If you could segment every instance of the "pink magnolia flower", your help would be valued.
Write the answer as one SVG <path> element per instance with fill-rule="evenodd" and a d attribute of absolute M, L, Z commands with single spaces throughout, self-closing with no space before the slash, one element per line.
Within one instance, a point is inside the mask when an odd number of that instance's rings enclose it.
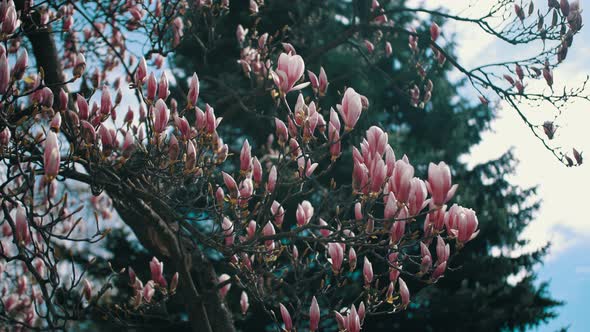
<path fill-rule="evenodd" d="M 342 264 L 344 256 L 343 249 L 341 245 L 337 243 L 329 243 L 328 246 L 328 253 L 331 259 L 331 260 L 332 269 L 335 275 L 339 274 Z"/>
<path fill-rule="evenodd" d="M 374 49 L 374 47 L 373 43 L 372 43 L 368 40 L 364 40 L 364 43 L 368 53 L 373 53 Z"/>
<path fill-rule="evenodd" d="M 46 138 L 44 152 L 44 161 L 45 177 L 47 182 L 51 182 L 57 175 L 59 171 L 60 161 L 60 156 L 58 139 L 56 133 L 52 131 L 49 131 Z"/>
<path fill-rule="evenodd" d="M 355 160 L 353 165 L 352 184 L 354 190 L 358 192 L 363 192 L 367 193 L 368 189 L 367 185 L 369 180 L 368 181 L 369 172 L 368 168 L 362 163 L 357 160 Z"/>
<path fill-rule="evenodd" d="M 369 218 L 367 221 L 365 228 L 365 232 L 368 234 L 369 234 L 373 233 L 374 229 L 375 223 L 373 218 Z"/>
<path fill-rule="evenodd" d="M 243 205 L 243 204 L 247 204 L 248 200 L 252 197 L 254 189 L 254 186 L 251 178 L 245 178 L 244 180 L 240 182 L 239 191 L 239 195 L 238 204 Z"/>
<path fill-rule="evenodd" d="M 261 49 L 263 49 L 266 45 L 269 35 L 268 33 L 265 33 L 261 35 L 258 40 L 258 47 Z"/>
<path fill-rule="evenodd" d="M 274 200 L 271 206 L 271 214 L 273 215 L 276 226 L 280 228 L 284 220 L 285 211 L 284 209 L 279 202 L 275 201 Z"/>
<path fill-rule="evenodd" d="M 168 90 L 169 84 L 169 82 L 165 71 L 163 71 L 161 75 L 158 87 L 158 97 L 161 99 L 166 100 L 170 93 L 169 88 Z"/>
<path fill-rule="evenodd" d="M 405 307 L 409 304 L 410 300 L 410 293 L 405 281 L 401 278 L 398 279 L 399 283 L 399 289 L 402 305 Z"/>
<path fill-rule="evenodd" d="M 301 156 L 297 159 L 297 160 L 299 172 L 299 176 L 302 178 L 306 177 L 310 177 L 318 166 L 320 164 L 316 163 L 312 163 L 311 159 L 307 157 Z"/>
<path fill-rule="evenodd" d="M 22 78 L 27 67 L 28 59 L 28 55 L 27 51 L 24 47 L 23 50 L 17 59 L 17 60 L 12 70 L 12 76 L 14 76 L 16 80 L 22 79 Z"/>
<path fill-rule="evenodd" d="M 15 224 L 15 236 L 17 243 L 26 245 L 30 240 L 30 235 L 25 207 L 20 204 L 16 207 Z"/>
<path fill-rule="evenodd" d="M 516 84 L 515 83 L 515 80 L 509 75 L 505 74 L 504 73 L 503 78 L 512 85 Z"/>
<path fill-rule="evenodd" d="M 100 124 L 98 134 L 100 137 L 102 145 L 102 149 L 105 154 L 106 155 L 110 154 L 114 145 L 116 137 L 110 133 L 112 132 L 103 124 Z"/>
<path fill-rule="evenodd" d="M 432 41 L 436 41 L 438 38 L 440 34 L 440 27 L 434 22 L 433 22 L 430 27 L 430 33 Z"/>
<path fill-rule="evenodd" d="M 263 229 L 262 231 L 264 236 L 272 236 L 276 234 L 275 229 L 272 223 L 271 222 L 267 222 L 267 223 Z M 275 246 L 275 244 L 273 240 L 266 240 L 265 243 L 266 248 L 269 250 L 274 250 Z"/>
<path fill-rule="evenodd" d="M 523 8 L 517 4 L 515 4 L 514 7 L 515 12 L 518 18 L 522 21 L 525 19 L 525 14 Z"/>
<path fill-rule="evenodd" d="M 395 221 L 391 227 L 390 234 L 390 239 L 392 244 L 397 244 L 402 238 L 405 232 L 405 227 L 406 221 L 404 220 L 397 220 L 399 221 Z"/>
<path fill-rule="evenodd" d="M 11 133 L 9 128 L 7 127 L 6 127 L 1 131 L 0 132 L 0 147 L 4 147 L 8 146 L 9 143 L 11 138 Z"/>
<path fill-rule="evenodd" d="M 583 159 L 582 152 L 579 152 L 577 149 L 573 148 L 572 149 L 572 153 L 575 160 L 578 165 L 582 165 L 583 161 Z"/>
<path fill-rule="evenodd" d="M 248 239 L 252 239 L 253 238 L 255 234 L 257 229 L 257 225 L 256 221 L 252 220 L 250 220 L 246 229 Z"/>
<path fill-rule="evenodd" d="M 144 57 L 143 56 L 139 62 L 139 63 L 135 73 L 135 83 L 139 86 L 141 86 L 145 80 L 145 79 L 147 75 L 147 65 L 146 61 Z"/>
<path fill-rule="evenodd" d="M 251 148 L 249 143 L 247 139 L 243 141 L 243 144 L 241 149 L 240 158 L 240 170 L 242 174 L 248 174 L 251 172 L 252 168 L 252 163 Z"/>
<path fill-rule="evenodd" d="M 168 147 L 168 155 L 170 162 L 173 162 L 177 160 L 180 152 L 180 149 L 178 141 L 175 135 L 171 135 L 169 140 Z"/>
<path fill-rule="evenodd" d="M 427 194 L 427 188 L 424 182 L 420 179 L 415 177 L 411 181 L 410 198 L 409 196 L 408 205 L 409 213 L 412 217 L 418 214 L 425 208 L 429 201 L 426 200 Z"/>
<path fill-rule="evenodd" d="M 196 106 L 199 94 L 199 82 L 198 77 L 196 73 L 195 72 L 191 78 L 189 85 L 189 91 L 187 97 L 190 106 Z"/>
<path fill-rule="evenodd" d="M 450 169 L 443 161 L 438 164 L 430 163 L 428 169 L 428 181 L 426 185 L 432 197 L 431 203 L 436 206 L 441 206 L 450 200 L 456 192 L 458 185 L 452 185 Z"/>
<path fill-rule="evenodd" d="M 478 221 L 474 210 L 468 209 L 464 209 L 464 213 L 460 215 L 457 227 L 456 235 L 459 243 L 465 243 L 475 238 L 480 231 L 476 231 L 478 225 Z"/>
<path fill-rule="evenodd" d="M 361 325 L 363 324 L 366 312 L 366 309 L 363 301 L 362 300 L 359 306 L 358 313 L 358 317 L 360 321 L 360 325 Z M 356 331 L 360 331 L 360 327 L 359 325 L 359 329 Z"/>
<path fill-rule="evenodd" d="M 111 111 L 113 107 L 111 99 L 111 97 L 109 89 L 107 85 L 103 85 L 102 90 L 100 108 L 100 113 L 104 115 L 108 115 Z"/>
<path fill-rule="evenodd" d="M 370 176 L 371 179 L 370 192 L 376 194 L 380 193 L 384 182 L 386 177 L 387 169 L 385 163 L 382 159 L 378 159 L 376 163 Z"/>
<path fill-rule="evenodd" d="M 249 302 L 247 293 L 244 291 L 242 291 L 240 298 L 240 305 L 243 316 L 244 315 L 247 313 L 249 306 Z"/>
<path fill-rule="evenodd" d="M 195 146 L 192 141 L 188 140 L 187 143 L 186 159 L 185 166 L 185 170 L 189 171 L 193 170 L 196 164 L 196 150 Z"/>
<path fill-rule="evenodd" d="M 362 102 L 361 97 L 353 88 L 348 88 L 345 92 L 339 110 L 344 122 L 345 126 L 345 131 L 351 131 L 354 127 L 360 117 L 362 110 Z"/>
<path fill-rule="evenodd" d="M 174 294 L 177 288 L 178 285 L 179 275 L 177 271 L 173 276 L 170 282 L 170 285 L 169 290 L 171 294 Z"/>
<path fill-rule="evenodd" d="M 153 257 L 149 264 L 150 268 L 151 275 L 151 279 L 158 284 L 163 287 L 167 287 L 167 283 L 163 275 L 163 262 L 161 262 L 155 257 Z"/>
<path fill-rule="evenodd" d="M 340 157 L 342 148 L 339 131 L 335 129 L 331 122 L 329 125 L 329 134 L 331 142 L 330 149 L 331 160 L 334 161 Z"/>
<path fill-rule="evenodd" d="M 429 249 L 428 248 L 423 242 L 420 242 L 421 254 L 421 261 L 420 272 L 423 274 L 427 272 L 432 266 L 432 256 Z"/>
<path fill-rule="evenodd" d="M 155 65 L 157 69 L 161 69 L 164 63 L 165 59 L 165 57 L 164 56 L 160 54 L 156 54 L 154 57 L 154 65 Z"/>
<path fill-rule="evenodd" d="M 283 53 L 279 56 L 277 70 L 271 72 L 274 82 L 280 91 L 282 95 L 284 95 L 291 91 L 299 90 L 309 85 L 309 82 L 294 85 L 301 79 L 305 70 L 305 64 L 301 56 Z"/>
<path fill-rule="evenodd" d="M 391 43 L 390 42 L 386 42 L 385 45 L 385 52 L 387 57 L 390 57 L 391 56 L 393 52 Z"/>
<path fill-rule="evenodd" d="M 236 182 L 232 176 L 224 172 L 222 172 L 223 180 L 226 186 L 230 192 L 230 196 L 233 198 L 237 198 L 238 196 L 238 187 Z"/>
<path fill-rule="evenodd" d="M 58 132 L 59 132 L 61 125 L 62 122 L 61 115 L 60 113 L 56 113 L 52 119 L 52 120 L 50 123 L 50 127 L 53 131 Z"/>
<path fill-rule="evenodd" d="M 148 101 L 152 101 L 155 99 L 158 87 L 158 85 L 155 74 L 152 71 L 149 76 L 147 82 L 147 87 L 146 98 Z"/>
<path fill-rule="evenodd" d="M 463 244 L 475 238 L 480 231 L 476 231 L 478 226 L 478 222 L 475 211 L 454 204 L 445 215 L 445 225 L 450 236 L 456 237 L 459 243 Z"/>
<path fill-rule="evenodd" d="M 224 284 L 220 289 L 219 291 L 221 299 L 223 300 L 225 298 L 231 287 L 231 282 L 226 282 L 232 278 L 227 274 L 221 274 L 218 279 L 218 283 L 220 284 L 224 283 Z"/>
<path fill-rule="evenodd" d="M 172 24 L 173 38 L 173 46 L 175 47 L 179 45 L 182 37 L 184 36 L 184 24 L 181 17 L 177 17 L 173 20 Z"/>
<path fill-rule="evenodd" d="M 18 20 L 17 15 L 16 9 L 13 1 L 10 1 L 2 20 L 1 27 L 1 32 L 7 35 L 13 34 L 20 25 L 20 20 Z"/>
<path fill-rule="evenodd" d="M 85 98 L 79 94 L 77 94 L 76 99 L 76 104 L 78 111 L 78 115 L 81 120 L 88 120 L 89 116 L 89 107 L 87 102 Z"/>
<path fill-rule="evenodd" d="M 557 132 L 557 128 L 552 121 L 545 121 L 543 124 L 543 129 L 545 134 L 550 140 L 554 137 L 556 130 Z"/>
<path fill-rule="evenodd" d="M 221 226 L 223 234 L 224 232 L 225 238 L 225 246 L 229 246 L 233 245 L 235 237 L 234 231 L 234 227 L 233 222 L 226 217 L 224 217 L 222 221 L 222 225 Z"/>
<path fill-rule="evenodd" d="M 356 267 L 357 261 L 357 257 L 356 252 L 352 246 L 349 250 L 348 256 L 348 260 L 350 271 L 354 271 Z"/>
<path fill-rule="evenodd" d="M 328 80 L 326 73 L 323 67 L 320 67 L 319 82 L 318 91 L 320 96 L 324 96 L 326 94 L 329 83 Z"/>
<path fill-rule="evenodd" d="M 310 331 L 317 331 L 319 326 L 320 316 L 320 309 L 317 301 L 315 296 L 314 296 L 311 303 L 310 310 Z"/>
<path fill-rule="evenodd" d="M 355 219 L 358 220 L 363 220 L 362 205 L 360 202 L 356 202 L 354 208 Z"/>
<path fill-rule="evenodd" d="M 91 144 L 95 142 L 97 134 L 95 129 L 93 125 L 86 121 L 82 120 L 81 123 L 81 129 L 83 139 L 88 143 Z"/>
<path fill-rule="evenodd" d="M 569 16 L 570 12 L 570 5 L 568 0 L 561 0 L 560 3 L 560 8 L 563 15 L 565 17 Z"/>
<path fill-rule="evenodd" d="M 326 227 L 328 227 L 328 223 L 322 218 L 319 218 L 318 222 L 320 227 L 323 227 L 319 230 L 320 234 L 324 237 L 328 237 L 332 232 Z M 328 253 L 330 253 L 329 250 Z"/>
<path fill-rule="evenodd" d="M 436 247 L 437 259 L 438 264 L 442 264 L 442 263 L 447 261 L 450 256 L 450 245 L 445 243 L 441 236 L 437 236 L 437 243 Z"/>
<path fill-rule="evenodd" d="M 277 134 L 278 141 L 281 146 L 285 146 L 284 145 L 287 141 L 289 139 L 289 135 L 287 127 L 283 121 L 277 118 L 275 118 L 276 136 Z"/>
<path fill-rule="evenodd" d="M 366 256 L 364 259 L 363 270 L 363 274 L 364 280 L 366 285 L 370 285 L 373 280 L 373 273 L 372 264 L 368 258 Z"/>
<path fill-rule="evenodd" d="M 314 91 L 317 93 L 319 89 L 319 80 L 315 73 L 311 72 L 313 71 L 308 70 L 307 72 L 310 83 Z"/>
<path fill-rule="evenodd" d="M 330 110 L 329 126 L 330 124 L 329 132 L 328 130 L 329 135 L 332 140 L 336 140 L 331 136 L 333 135 L 340 132 L 341 126 L 341 124 L 338 116 L 336 112 L 332 107 Z"/>
<path fill-rule="evenodd" d="M 312 218 L 314 213 L 314 209 L 312 205 L 309 201 L 305 200 L 303 202 L 298 205 L 296 212 L 296 218 L 298 226 L 302 226 L 308 224 L 311 219 Z"/>
<path fill-rule="evenodd" d="M 122 148 L 122 154 L 124 158 L 129 158 L 135 149 L 135 140 L 133 136 L 131 130 L 126 132 Z"/>
<path fill-rule="evenodd" d="M 248 32 L 248 29 L 244 29 L 242 25 L 238 25 L 236 29 L 236 37 L 239 43 L 243 43 Z"/>
<path fill-rule="evenodd" d="M 447 262 L 445 261 L 437 265 L 437 266 L 433 272 L 431 277 L 433 281 L 434 280 L 438 280 L 441 276 L 442 277 L 445 271 L 447 266 Z"/>
<path fill-rule="evenodd" d="M 261 183 L 263 175 L 262 165 L 261 164 L 257 157 L 253 157 L 252 160 L 252 179 L 255 183 L 257 186 Z"/>
<path fill-rule="evenodd" d="M 4 308 L 6 311 L 6 312 L 10 313 L 16 309 L 19 304 L 18 295 L 19 294 L 13 294 L 8 297 L 8 298 L 4 300 Z"/>
<path fill-rule="evenodd" d="M 368 150 L 371 156 L 376 156 L 381 157 L 385 151 L 386 147 L 388 144 L 388 134 L 386 133 L 380 128 L 376 126 L 372 126 L 367 130 L 366 135 L 366 140 L 368 144 Z"/>
<path fill-rule="evenodd" d="M 61 88 L 60 87 L 59 98 L 59 104 L 60 110 L 64 110 L 63 111 L 67 110 L 69 97 L 68 98 L 68 94 Z"/>
<path fill-rule="evenodd" d="M 151 300 L 154 294 L 155 294 L 154 282 L 153 280 L 149 280 L 143 288 L 142 293 L 142 295 L 146 302 L 151 302 Z"/>
<path fill-rule="evenodd" d="M 546 82 L 549 87 L 552 87 L 554 81 L 553 79 L 553 75 L 552 71 L 549 67 L 548 62 L 546 62 L 545 66 L 543 69 L 542 73 L 544 78 Z"/>
<path fill-rule="evenodd" d="M 215 193 L 215 197 L 218 207 L 223 207 L 225 200 L 225 194 L 222 188 L 220 187 L 219 186 Z"/>
<path fill-rule="evenodd" d="M 53 106 L 54 100 L 54 96 L 52 91 L 49 87 L 45 87 L 38 91 L 37 91 L 31 95 L 32 100 L 37 103 L 47 108 L 51 108 Z"/>
<path fill-rule="evenodd" d="M 275 165 L 274 164 L 271 168 L 266 186 L 266 191 L 267 189 L 268 193 L 273 193 L 275 189 L 276 185 L 277 177 L 277 170 Z"/>
<path fill-rule="evenodd" d="M 5 53 L 3 53 L 0 57 L 0 93 L 4 94 L 8 89 L 10 80 L 10 67 Z"/>
<path fill-rule="evenodd" d="M 279 303 L 279 306 L 282 319 L 285 326 L 285 330 L 287 331 L 291 331 L 292 329 L 292 322 L 290 314 L 287 308 L 281 303 Z"/>
<path fill-rule="evenodd" d="M 258 5 L 255 0 L 250 0 L 249 7 L 251 14 L 257 14 L 259 10 Z"/>
<path fill-rule="evenodd" d="M 284 50 L 287 54 L 296 55 L 297 53 L 293 45 L 289 43 L 283 42 L 282 45 Z"/>
<path fill-rule="evenodd" d="M 180 132 L 181 136 L 180 134 L 182 140 L 190 140 L 192 134 L 192 129 L 188 121 L 185 117 L 179 118 L 179 117 L 175 115 L 174 117 L 174 121 L 176 126 Z"/>
<path fill-rule="evenodd" d="M 85 72 L 86 66 L 86 61 L 84 56 L 82 53 L 78 53 L 75 58 L 74 65 L 73 73 L 75 77 L 81 77 L 84 72 Z"/>
<path fill-rule="evenodd" d="M 515 72 L 520 80 L 522 81 L 524 78 L 524 73 L 523 69 L 520 65 L 516 64 L 515 68 Z"/>
<path fill-rule="evenodd" d="M 397 262 L 398 256 L 399 255 L 396 251 L 395 253 L 391 253 L 388 257 L 388 261 L 390 262 L 391 266 L 390 268 L 389 279 L 391 283 L 390 286 L 391 290 L 391 294 L 393 293 L 393 289 L 394 283 L 396 283 L 398 278 L 400 274 L 399 263 Z"/>
<path fill-rule="evenodd" d="M 89 280 L 85 279 L 83 281 L 83 293 L 84 297 L 88 302 L 92 297 L 92 293 L 93 287 L 92 283 Z"/>
<path fill-rule="evenodd" d="M 399 201 L 404 203 L 408 202 L 410 194 L 411 186 L 411 181 L 414 175 L 414 168 L 405 158 L 396 161 L 394 169 L 393 174 L 389 181 L 390 185 L 390 189 L 392 189 L 396 196 Z"/>
<path fill-rule="evenodd" d="M 208 104 L 206 104 L 205 119 L 205 129 L 207 133 L 211 134 L 215 133 L 216 129 L 220 122 L 221 122 L 222 118 L 217 118 L 215 115 L 213 107 L 212 107 Z"/>
<path fill-rule="evenodd" d="M 170 115 L 170 111 L 162 99 L 158 99 L 155 104 L 154 115 L 154 131 L 157 133 L 162 133 L 166 128 L 168 124 Z"/>
<path fill-rule="evenodd" d="M 290 154 L 291 154 L 293 158 L 298 158 L 302 160 L 306 159 L 302 156 L 301 151 L 299 144 L 296 139 L 292 138 L 289 141 L 289 146 Z M 301 173 L 301 168 L 305 165 L 299 165 L 300 167 L 300 171 Z M 302 164 L 305 162 L 301 162 Z M 298 162 L 299 164 L 299 159 Z"/>
<path fill-rule="evenodd" d="M 395 166 L 396 159 L 395 154 L 391 146 L 387 145 L 385 149 L 385 160 L 387 168 L 387 177 L 391 177 L 393 174 Z"/>

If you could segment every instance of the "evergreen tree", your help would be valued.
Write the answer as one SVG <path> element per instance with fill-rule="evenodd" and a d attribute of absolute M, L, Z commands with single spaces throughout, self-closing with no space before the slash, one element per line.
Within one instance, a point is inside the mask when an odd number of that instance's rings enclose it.
<path fill-rule="evenodd" d="M 405 153 L 413 156 L 415 165 L 423 165 L 416 171 L 421 175 L 426 175 L 427 160 L 445 160 L 450 162 L 456 181 L 463 190 L 457 198 L 461 203 L 478 210 L 481 232 L 469 251 L 461 251 L 451 268 L 459 271 L 449 273 L 437 283 L 422 289 L 407 312 L 374 320 L 365 328 L 369 331 L 411 330 L 418 331 L 480 330 L 484 331 L 524 329 L 555 317 L 554 307 L 561 304 L 547 293 L 547 283 L 538 283 L 532 267 L 541 263 L 547 248 L 514 256 L 505 254 L 527 243 L 520 238 L 521 231 L 533 220 L 540 203 L 535 196 L 535 188 L 519 188 L 505 179 L 514 172 L 517 161 L 510 150 L 497 159 L 469 168 L 461 157 L 482 140 L 481 135 L 495 118 L 494 108 L 461 97 L 459 92 L 468 83 L 451 81 L 448 76 L 451 66 L 433 64 L 425 80 L 431 79 L 434 86 L 432 101 L 424 108 L 410 106 L 407 82 L 425 83 L 411 66 L 413 54 L 407 46 L 407 37 L 393 35 L 386 39 L 392 43 L 393 57 L 375 63 L 359 54 L 366 53 L 363 45 L 343 44 L 330 49 L 329 41 L 348 30 L 342 20 L 350 15 L 352 3 L 336 1 L 269 2 L 259 23 L 255 26 L 258 30 L 286 34 L 289 41 L 306 60 L 307 68 L 317 74 L 321 65 L 330 77 L 329 104 L 337 100 L 339 91 L 353 83 L 372 103 L 364 124 L 379 122 L 385 128 L 389 128 L 390 140 L 399 158 Z M 224 122 L 249 123 L 244 131 L 234 132 L 237 137 L 245 135 L 262 146 L 267 137 L 257 137 L 260 126 L 272 125 L 264 116 L 264 109 L 273 105 L 248 105 L 259 112 L 257 117 L 243 112 L 236 101 L 249 102 L 248 96 L 239 95 L 247 81 L 235 61 L 239 57 L 237 44 L 230 31 L 224 31 L 240 24 L 252 29 L 248 9 L 235 6 L 220 30 L 220 36 L 226 36 L 214 42 L 215 48 L 205 51 L 195 42 L 185 42 L 175 58 L 177 66 L 187 69 L 185 73 L 198 72 L 224 73 L 214 79 L 222 82 L 234 95 L 227 95 L 227 104 L 213 106 L 224 116 Z M 213 88 L 217 83 L 210 80 L 211 88 L 203 90 L 204 99 L 216 100 L 228 91 Z M 250 320 L 241 323 L 244 330 L 260 330 L 255 314 Z M 403 13 L 390 18 L 400 25 L 417 18 Z M 508 277 L 526 271 L 526 276 L 515 283 L 508 282 Z M 500 250 L 503 254 L 492 256 L 492 249 Z M 349 180 L 336 175 L 335 180 L 341 182 Z M 446 52 L 454 53 L 452 42 Z M 287 29 L 295 24 L 299 29 Z M 417 282 L 412 288 L 420 288 Z M 352 160 L 349 155 L 342 158 Z M 421 26 L 428 27 L 429 21 Z"/>

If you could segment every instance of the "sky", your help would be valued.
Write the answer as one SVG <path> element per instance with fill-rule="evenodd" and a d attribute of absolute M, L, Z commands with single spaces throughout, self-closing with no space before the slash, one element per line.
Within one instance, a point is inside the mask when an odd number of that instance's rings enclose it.
<path fill-rule="evenodd" d="M 586 209 L 590 195 L 585 189 L 590 183 L 590 169 L 588 165 L 572 168 L 565 167 L 535 138 L 513 109 L 501 102 L 498 117 L 492 124 L 492 130 L 486 133 L 481 144 L 473 148 L 467 159 L 474 164 L 495 158 L 512 147 L 519 162 L 515 175 L 510 179 L 513 183 L 526 187 L 538 185 L 538 194 L 542 201 L 542 207 L 535 219 L 523 233 L 522 237 L 530 240 L 529 246 L 521 250 L 530 250 L 540 247 L 550 241 L 552 245 L 544 264 L 535 268 L 539 281 L 550 281 L 550 292 L 554 298 L 567 302 L 564 306 L 559 308 L 559 318 L 533 330 L 547 332 L 569 326 L 569 332 L 587 331 L 590 326 L 590 316 L 587 309 L 590 304 L 590 255 L 585 254 L 590 250 L 590 221 Z M 457 52 L 460 62 L 468 68 L 487 63 L 519 58 L 539 51 L 540 45 L 529 45 L 524 48 L 516 48 L 491 36 L 467 23 L 452 23 L 443 27 L 443 37 L 454 34 L 459 45 Z M 571 104 L 557 122 L 559 127 L 554 144 L 587 152 L 590 159 L 590 102 L 584 101 Z M 579 85 L 590 72 L 590 62 L 587 57 L 590 52 L 590 28 L 583 29 L 575 38 L 566 60 L 554 72 L 554 78 L 557 89 L 566 83 L 570 86 Z M 474 17 L 488 9 L 497 1 L 491 0 L 470 0 L 464 1 L 430 0 L 426 1 L 410 1 L 409 5 L 424 6 L 428 8 L 447 7 L 451 14 Z M 537 123 L 552 119 L 554 111 L 549 107 L 541 109 L 529 109 L 527 114 Z M 543 89 L 542 82 L 528 82 L 527 89 Z M 590 9 L 585 11 L 582 1 L 583 21 L 590 22 Z M 533 0 L 538 7 L 545 8 L 547 2 L 543 0 Z"/>

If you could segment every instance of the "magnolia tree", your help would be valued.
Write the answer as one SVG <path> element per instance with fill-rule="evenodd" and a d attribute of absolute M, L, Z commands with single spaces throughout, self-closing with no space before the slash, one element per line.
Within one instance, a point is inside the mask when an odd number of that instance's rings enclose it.
<path fill-rule="evenodd" d="M 426 179 L 418 178 L 408 156 L 396 156 L 385 130 L 374 125 L 364 132 L 361 144 L 350 147 L 357 123 L 370 108 L 369 101 L 350 86 L 341 92 L 341 103 L 320 108 L 319 104 L 329 87 L 328 72 L 306 72 L 304 59 L 291 44 L 281 42 L 279 33 L 258 31 L 256 27 L 236 26 L 236 70 L 242 70 L 258 97 L 273 100 L 275 106 L 268 120 L 269 142 L 253 150 L 246 139 L 235 154 L 217 132 L 224 124 L 211 105 L 216 101 L 200 99 L 198 72 L 191 77 L 181 100 L 171 99 L 165 61 L 188 33 L 197 36 L 207 32 L 215 40 L 215 22 L 232 10 L 229 1 L 5 1 L 0 1 L 0 95 L 1 222 L 0 271 L 2 284 L 0 319 L 5 330 L 67 330 L 77 321 L 93 319 L 97 313 L 121 323 L 137 321 L 175 297 L 182 297 L 186 319 L 195 331 L 234 331 L 234 320 L 248 313 L 251 302 L 263 308 L 275 329 L 361 331 L 364 320 L 405 309 L 411 301 L 408 278 L 434 284 L 451 267 L 452 256 L 479 233 L 476 212 L 451 201 L 458 187 L 452 184 L 451 171 L 443 161 L 428 164 Z M 526 9 L 509 1 L 499 2 L 486 17 L 471 20 L 488 32 L 516 43 L 528 43 L 543 39 L 551 48 L 543 52 L 547 60 L 534 59 L 503 66 L 504 75 L 495 66 L 466 70 L 454 59 L 450 59 L 439 42 L 440 28 L 433 23 L 423 35 L 413 27 L 396 26 L 388 16 L 398 11 L 414 11 L 461 20 L 467 19 L 439 12 L 360 0 L 358 6 L 366 9 L 364 19 L 357 13 L 346 23 L 350 28 L 319 53 L 352 39 L 365 57 L 388 57 L 394 51 L 387 38 L 408 38 L 412 50 L 419 80 L 408 82 L 408 96 L 418 108 L 428 103 L 435 89 L 427 74 L 432 67 L 449 61 L 469 77 L 476 89 L 489 88 L 514 106 L 536 135 L 543 131 L 552 139 L 556 126 L 550 121 L 538 127 L 530 123 L 518 107 L 518 100 L 545 101 L 562 107 L 569 93 L 525 92 L 525 80 L 544 79 L 550 88 L 553 83 L 552 68 L 564 59 L 581 22 L 579 4 L 553 1 L 535 12 L 532 2 Z M 136 262 L 135 268 L 149 266 L 151 275 L 136 275 L 132 266 L 113 266 L 107 279 L 92 278 L 86 271 L 100 259 L 101 244 L 108 240 L 112 220 L 121 220 L 154 259 Z M 337 183 L 331 179 L 333 169 L 352 148 L 350 183 Z M 122 293 L 113 280 L 124 279 L 131 297 L 114 304 L 112 294 Z M 576 150 L 575 162 L 548 145 L 549 149 L 568 164 L 583 162 Z M 268 4 L 251 0 L 249 10 L 254 16 Z M 196 27 L 187 23 L 189 13 L 210 23 Z M 506 21 L 499 31 L 485 20 L 500 16 Z M 352 302 L 341 288 L 358 282 Z M 230 288 L 242 295 L 233 304 L 225 300 Z M 359 31 L 374 31 L 376 39 L 359 38 Z M 71 259 L 74 252 L 87 260 Z M 495 80 L 500 75 L 510 86 Z"/>

